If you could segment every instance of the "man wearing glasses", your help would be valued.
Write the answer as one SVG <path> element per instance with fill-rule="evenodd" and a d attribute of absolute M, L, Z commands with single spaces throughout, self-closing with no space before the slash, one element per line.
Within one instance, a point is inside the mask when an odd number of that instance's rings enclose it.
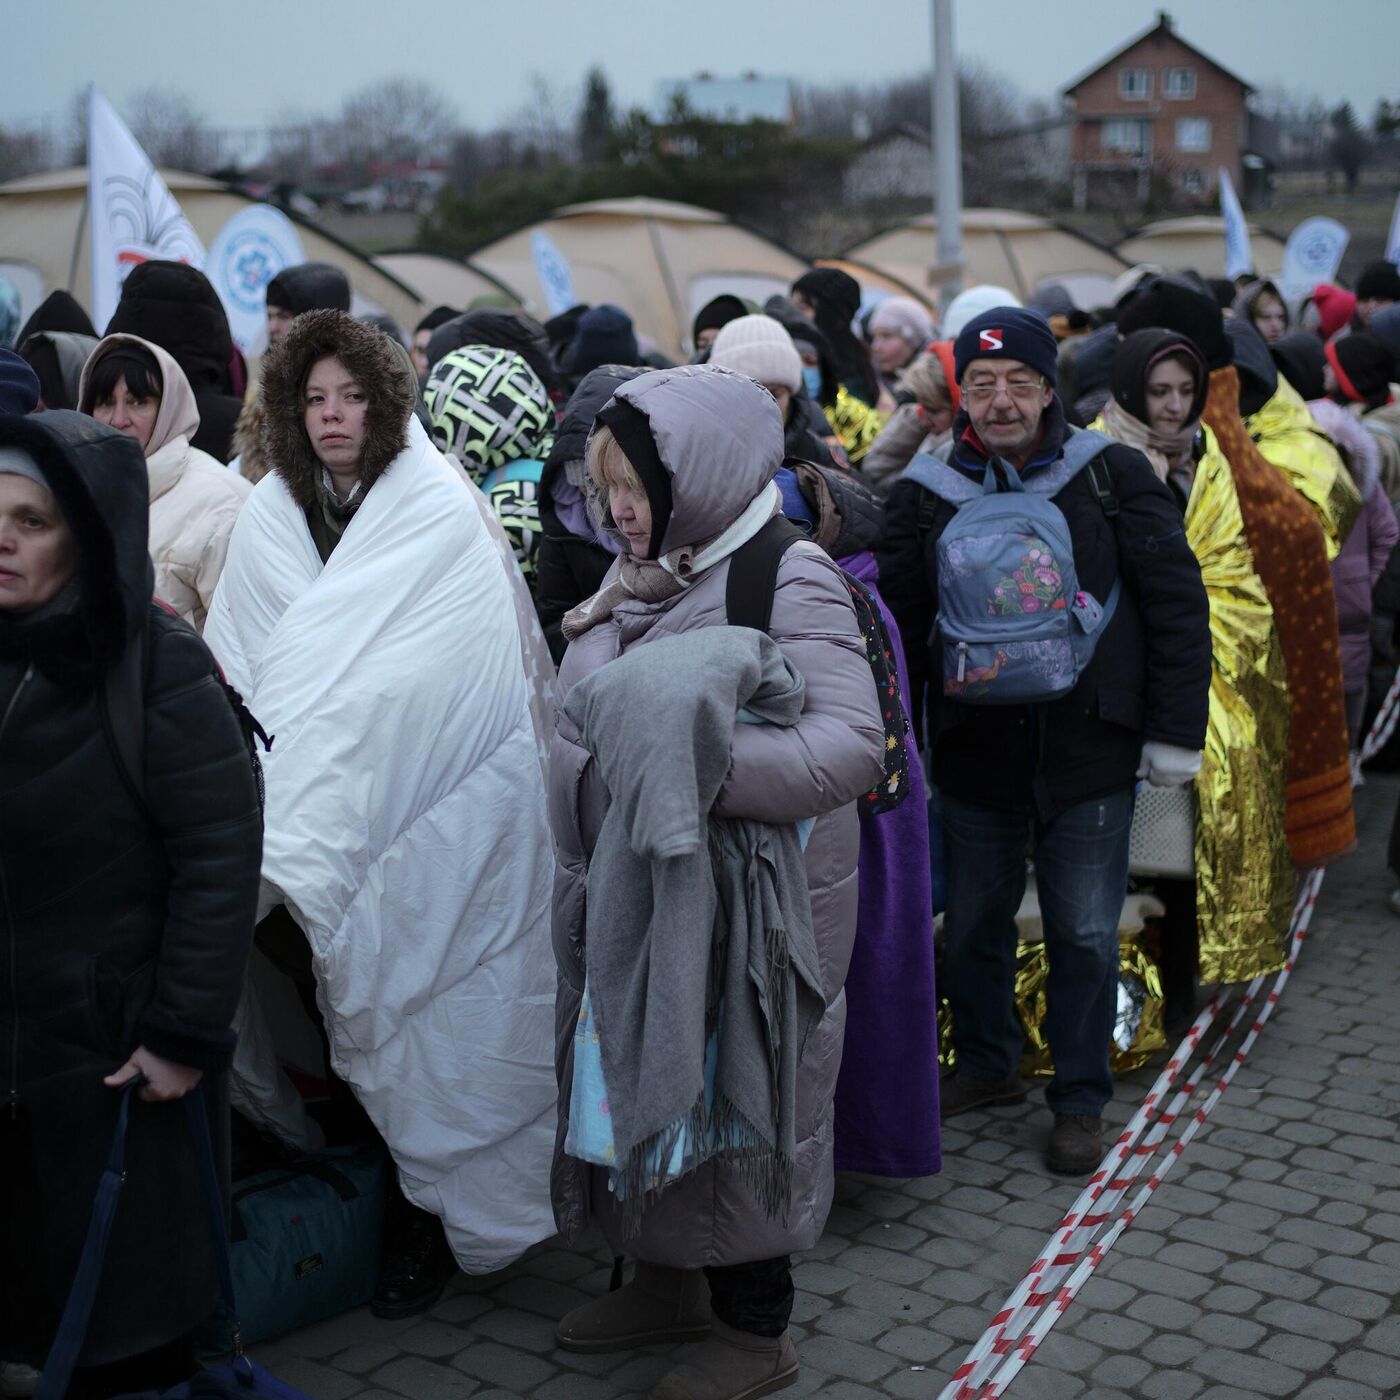
<path fill-rule="evenodd" d="M 1034 859 L 1049 967 L 1046 1031 L 1056 1069 L 1045 1096 L 1055 1118 L 1045 1157 L 1051 1170 L 1075 1174 L 1092 1172 L 1103 1156 L 1101 1113 L 1113 1090 L 1109 1056 L 1116 1011 L 1119 919 L 1126 887 L 1129 836 L 1136 780 L 1177 786 L 1192 780 L 1204 741 L 1211 651 L 1206 595 L 1174 499 L 1138 450 L 1108 442 L 1094 460 L 1049 497 L 1068 527 L 1080 590 L 1103 602 L 1121 579 L 1114 610 L 1087 665 L 1066 695 L 1029 704 L 968 703 L 964 686 L 947 686 L 938 632 L 938 541 L 958 508 L 906 475 L 888 495 L 879 559 L 881 592 L 901 627 L 914 697 L 926 693 L 924 736 L 940 795 L 949 883 L 940 989 L 952 1008 L 955 1067 L 942 1081 L 942 1116 L 1024 1099 L 1027 1089 L 1018 1072 L 1023 1036 L 1014 1007 L 1015 915 L 1024 891 L 1027 851 Z M 988 490 L 1033 489 L 1036 473 L 1059 470 L 1072 432 L 1055 391 L 1056 341 L 1044 318 L 1027 309 L 996 308 L 971 321 L 956 339 L 953 356 L 962 399 L 946 458 L 949 467 Z"/>

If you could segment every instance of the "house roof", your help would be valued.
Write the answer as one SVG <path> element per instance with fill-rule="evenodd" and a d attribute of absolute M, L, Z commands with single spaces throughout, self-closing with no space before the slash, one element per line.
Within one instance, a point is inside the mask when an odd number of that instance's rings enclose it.
<path fill-rule="evenodd" d="M 1159 11 L 1157 22 L 1128 40 L 1061 90 L 1063 95 L 1070 95 L 1091 78 L 1115 62 L 1135 46 L 1152 35 L 1160 33 L 1168 35 L 1203 62 L 1209 64 L 1241 87 L 1245 94 L 1253 93 L 1255 88 L 1209 55 L 1185 39 L 1175 28 L 1169 14 L 1165 11 Z"/>

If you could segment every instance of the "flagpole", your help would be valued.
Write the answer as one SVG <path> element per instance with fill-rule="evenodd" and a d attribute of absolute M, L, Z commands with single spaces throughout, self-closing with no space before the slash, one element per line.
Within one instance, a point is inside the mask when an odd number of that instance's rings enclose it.
<path fill-rule="evenodd" d="M 944 309 L 961 288 L 963 251 L 961 227 L 962 199 L 960 123 L 957 67 L 953 33 L 953 0 L 932 0 L 932 28 L 934 47 L 931 89 L 937 235 L 936 253 L 940 308 Z"/>

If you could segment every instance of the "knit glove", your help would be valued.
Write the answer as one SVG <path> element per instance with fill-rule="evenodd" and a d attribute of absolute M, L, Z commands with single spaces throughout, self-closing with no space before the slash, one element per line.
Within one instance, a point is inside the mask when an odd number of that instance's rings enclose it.
<path fill-rule="evenodd" d="M 1185 786 L 1194 778 L 1201 767 L 1202 753 L 1155 741 L 1146 741 L 1143 746 L 1140 763 L 1135 776 L 1146 780 L 1154 786 L 1170 788 Z"/>

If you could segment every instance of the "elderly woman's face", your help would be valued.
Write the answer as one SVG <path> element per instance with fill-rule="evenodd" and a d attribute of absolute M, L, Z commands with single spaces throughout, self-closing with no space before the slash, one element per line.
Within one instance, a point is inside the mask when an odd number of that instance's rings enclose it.
<path fill-rule="evenodd" d="M 897 332 L 886 327 L 873 330 L 870 345 L 871 360 L 879 371 L 888 375 L 902 368 L 914 357 L 915 349 Z"/>
<path fill-rule="evenodd" d="M 10 473 L 0 473 L 0 612 L 25 614 L 50 601 L 73 576 L 76 563 L 72 533 L 49 490 L 26 477 Z"/>

